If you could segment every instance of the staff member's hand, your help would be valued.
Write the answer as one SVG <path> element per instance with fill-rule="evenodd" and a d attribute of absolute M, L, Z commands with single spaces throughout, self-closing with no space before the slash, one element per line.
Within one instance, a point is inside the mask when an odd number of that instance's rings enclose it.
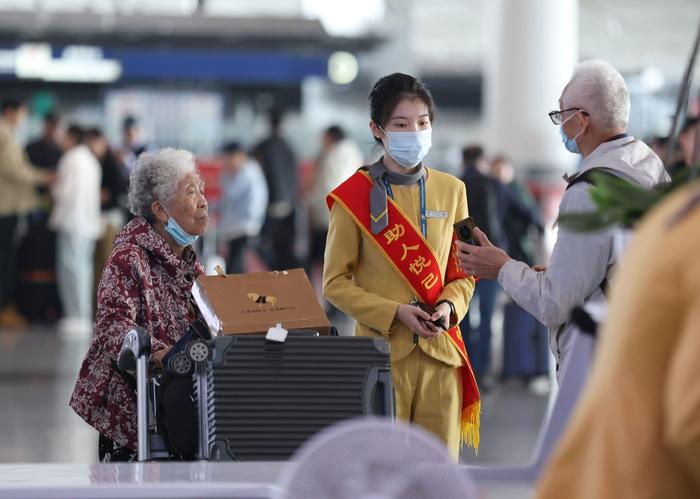
<path fill-rule="evenodd" d="M 430 339 L 434 337 L 438 336 L 442 333 L 441 329 L 429 322 L 432 316 L 415 305 L 400 304 L 396 313 L 396 318 L 414 333 L 426 339 Z"/>
<path fill-rule="evenodd" d="M 446 328 L 449 328 L 451 315 L 451 309 L 449 305 L 445 302 L 438 305 L 430 319 L 431 322 L 438 322 L 442 321 Z"/>
<path fill-rule="evenodd" d="M 474 228 L 474 235 L 480 245 L 471 245 L 458 240 L 455 243 L 458 249 L 458 258 L 462 267 L 466 273 L 472 276 L 484 279 L 496 279 L 503 265 L 511 259 L 505 251 L 493 245 L 479 228 Z"/>

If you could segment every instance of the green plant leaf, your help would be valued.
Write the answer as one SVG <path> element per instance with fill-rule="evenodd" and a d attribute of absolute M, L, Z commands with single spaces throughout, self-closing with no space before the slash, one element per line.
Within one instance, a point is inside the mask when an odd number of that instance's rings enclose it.
<path fill-rule="evenodd" d="M 558 217 L 557 223 L 562 227 L 575 232 L 593 232 L 606 229 L 616 223 L 614 217 L 609 213 L 594 211 L 594 212 L 563 214 Z"/>

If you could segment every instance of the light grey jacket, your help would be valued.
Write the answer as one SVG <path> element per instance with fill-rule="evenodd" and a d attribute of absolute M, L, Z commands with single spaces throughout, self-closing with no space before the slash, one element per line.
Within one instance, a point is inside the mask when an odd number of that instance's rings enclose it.
<path fill-rule="evenodd" d="M 594 233 L 575 233 L 560 227 L 546 271 L 536 272 L 525 263 L 511 260 L 504 265 L 498 275 L 498 282 L 512 299 L 546 326 L 549 331 L 549 344 L 557 363 L 557 377 L 562 370 L 568 357 L 575 325 L 568 323 L 570 312 L 574 307 L 606 300 L 600 286 L 616 262 L 613 239 L 616 229 L 612 228 Z M 594 168 L 603 168 L 620 177 L 648 188 L 670 180 L 660 159 L 646 144 L 629 136 L 600 144 L 582 163 L 580 172 L 568 178 L 568 183 L 584 172 Z M 559 206 L 559 214 L 592 211 L 596 208 L 589 195 L 590 183 L 580 182 L 567 189 Z"/>

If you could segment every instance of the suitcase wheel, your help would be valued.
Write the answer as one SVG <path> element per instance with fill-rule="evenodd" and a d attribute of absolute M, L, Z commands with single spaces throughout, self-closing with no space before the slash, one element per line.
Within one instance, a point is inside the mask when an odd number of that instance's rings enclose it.
<path fill-rule="evenodd" d="M 171 357 L 168 363 L 169 369 L 176 375 L 184 376 L 192 373 L 193 369 L 193 363 L 184 353 L 180 352 Z"/>
<path fill-rule="evenodd" d="M 205 342 L 200 340 L 196 340 L 187 344 L 185 351 L 187 358 L 191 361 L 195 363 L 200 363 L 205 361 L 209 359 L 211 351 L 210 346 Z"/>

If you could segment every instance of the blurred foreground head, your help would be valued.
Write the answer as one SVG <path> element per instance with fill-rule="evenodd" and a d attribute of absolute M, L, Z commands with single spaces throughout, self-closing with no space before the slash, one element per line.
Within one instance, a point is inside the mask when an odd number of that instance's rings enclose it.
<path fill-rule="evenodd" d="M 344 421 L 328 427 L 307 441 L 284 467 L 278 479 L 280 491 L 275 499 L 308 499 L 313 498 L 336 499 L 474 499 L 480 497 L 468 472 L 454 463 L 444 443 L 426 430 L 417 425 L 410 425 L 404 422 L 372 417 L 363 417 Z"/>

